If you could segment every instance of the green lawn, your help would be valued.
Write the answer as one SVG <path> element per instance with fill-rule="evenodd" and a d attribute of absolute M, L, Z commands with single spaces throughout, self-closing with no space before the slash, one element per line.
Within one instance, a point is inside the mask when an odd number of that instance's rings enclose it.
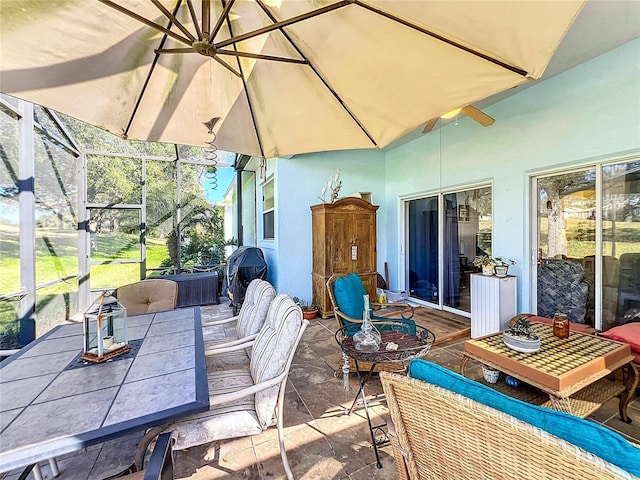
<path fill-rule="evenodd" d="M 45 232 L 39 231 L 36 252 L 36 285 L 78 273 L 77 247 L 77 234 L 73 232 Z M 2 279 L 2 293 L 14 292 L 20 289 L 20 272 L 19 249 L 17 232 L 3 230 L 0 235 L 0 275 Z M 120 234 L 98 237 L 97 252 L 92 252 L 92 260 L 101 261 L 129 259 L 131 260 L 139 258 L 138 236 Z M 100 288 L 104 286 L 118 286 L 124 284 L 122 280 L 139 281 L 139 264 L 130 264 L 126 265 L 114 264 L 96 266 L 91 269 L 92 281 L 92 288 Z M 147 268 L 157 268 L 164 259 L 168 257 L 164 239 L 147 238 Z M 134 273 L 123 278 L 122 273 L 124 269 Z M 60 285 L 60 294 L 67 289 Z"/>
<path fill-rule="evenodd" d="M 76 244 L 77 234 L 70 232 L 48 232 L 39 231 L 36 252 L 36 280 L 38 284 L 76 274 L 78 270 L 78 264 Z M 78 281 L 74 278 L 40 290 L 36 291 L 37 337 L 75 313 L 77 302 Z M 18 291 L 20 287 L 20 268 L 17 232 L 3 230 L 0 234 L 0 275 L 2 279 L 2 294 Z M 96 265 L 91 268 L 91 288 L 111 288 L 140 280 L 140 270 L 138 262 L 131 264 L 118 264 Z M 98 239 L 98 253 L 92 256 L 93 260 L 126 259 L 134 259 L 139 258 L 138 236 L 112 235 Z M 18 302 L 7 302 L 0 302 L 0 349 L 14 348 L 18 347 Z M 157 268 L 164 259 L 168 256 L 164 239 L 151 239 L 147 238 L 147 268 Z"/>

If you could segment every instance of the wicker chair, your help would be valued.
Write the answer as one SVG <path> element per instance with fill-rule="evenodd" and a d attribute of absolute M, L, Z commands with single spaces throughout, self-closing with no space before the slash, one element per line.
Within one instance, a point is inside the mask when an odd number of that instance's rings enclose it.
<path fill-rule="evenodd" d="M 363 295 L 367 293 L 362 283 L 356 273 L 347 275 L 343 274 L 335 274 L 330 277 L 327 282 L 327 287 L 332 305 L 335 318 L 339 328 L 354 324 L 362 324 L 362 311 L 364 310 Z M 414 309 L 411 305 L 404 303 L 383 304 L 375 302 L 370 302 L 371 314 L 371 319 L 374 323 L 378 321 L 400 320 L 406 322 L 409 329 L 415 332 L 415 323 L 412 319 L 414 313 Z M 337 296 L 335 290 L 335 283 L 342 279 L 353 279 L 355 287 L 349 291 L 348 295 L 354 295 L 357 300 L 353 300 L 351 305 L 347 308 L 344 304 L 343 299 Z M 393 307 L 395 310 L 388 316 L 383 317 L 375 314 L 373 309 L 377 307 Z M 359 311 L 357 317 L 355 311 Z"/>
<path fill-rule="evenodd" d="M 537 312 L 539 316 L 552 318 L 555 312 L 560 311 L 567 314 L 571 322 L 580 323 L 585 323 L 588 304 L 588 284 L 585 280 L 585 268 L 580 262 L 561 259 L 544 259 L 538 269 L 537 286 Z"/>
<path fill-rule="evenodd" d="M 585 480 L 630 479 L 637 477 L 570 443 L 509 415 L 448 390 L 426 382 L 383 371 L 380 375 L 394 427 L 390 434 L 398 480 L 432 479 L 437 480 L 455 479 L 530 480 L 578 478 Z"/>

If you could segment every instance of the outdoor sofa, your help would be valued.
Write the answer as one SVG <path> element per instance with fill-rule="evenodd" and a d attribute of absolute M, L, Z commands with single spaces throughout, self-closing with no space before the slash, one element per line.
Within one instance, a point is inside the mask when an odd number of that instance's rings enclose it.
<path fill-rule="evenodd" d="M 593 480 L 616 479 L 638 479 L 640 474 L 640 447 L 631 443 L 617 433 L 601 425 L 569 414 L 524 403 L 428 361 L 417 359 L 409 363 L 409 377 L 385 372 L 380 374 L 392 422 L 390 436 L 399 480 L 434 479 L 438 480 L 472 478 L 516 480 L 570 479 Z"/>

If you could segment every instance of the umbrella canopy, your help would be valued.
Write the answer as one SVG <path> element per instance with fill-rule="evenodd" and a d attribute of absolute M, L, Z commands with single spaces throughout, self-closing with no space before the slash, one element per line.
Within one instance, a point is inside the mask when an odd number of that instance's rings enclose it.
<path fill-rule="evenodd" d="M 197 145 L 213 140 L 204 122 L 212 126 L 218 149 L 264 157 L 340 149 L 381 148 L 444 113 L 541 76 L 555 50 L 582 7 L 585 1 L 434 1 L 358 0 L 336 1 L 300 0 L 53 0 L 2 0 L 0 7 L 0 91 L 71 115 L 127 138 Z"/>

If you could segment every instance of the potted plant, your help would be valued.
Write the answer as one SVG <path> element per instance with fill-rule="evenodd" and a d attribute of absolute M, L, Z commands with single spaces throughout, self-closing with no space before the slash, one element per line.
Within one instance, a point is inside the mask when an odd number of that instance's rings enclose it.
<path fill-rule="evenodd" d="M 493 259 L 495 272 L 496 276 L 503 277 L 507 276 L 509 266 L 517 264 L 514 260 L 504 257 L 497 256 Z"/>
<path fill-rule="evenodd" d="M 474 258 L 473 262 L 472 262 L 474 266 L 478 267 L 482 267 L 482 274 L 489 276 L 494 275 L 494 259 L 487 255 L 483 255 Z"/>
<path fill-rule="evenodd" d="M 309 320 L 316 318 L 318 311 L 317 307 L 311 303 L 308 306 L 304 301 L 300 301 L 299 304 L 301 308 L 303 314 L 303 318 Z"/>
<path fill-rule="evenodd" d="M 508 330 L 503 333 L 503 341 L 508 347 L 519 352 L 530 353 L 537 351 L 540 347 L 540 337 L 527 319 L 527 316 L 520 315 L 515 317 L 510 321 Z"/>

